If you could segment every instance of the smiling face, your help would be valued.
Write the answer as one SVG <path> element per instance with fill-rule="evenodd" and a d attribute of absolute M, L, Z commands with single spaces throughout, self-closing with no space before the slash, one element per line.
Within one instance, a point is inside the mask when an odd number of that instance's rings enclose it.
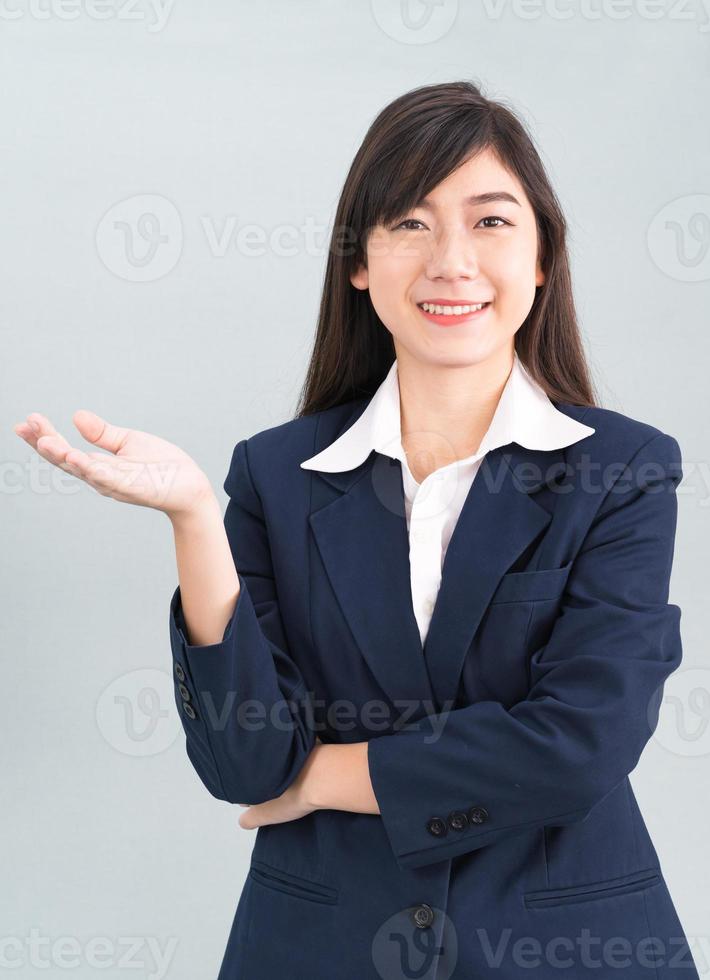
<path fill-rule="evenodd" d="M 354 287 L 369 290 L 371 301 L 381 321 L 391 331 L 398 358 L 404 353 L 417 360 L 449 366 L 479 363 L 513 348 L 514 336 L 532 308 L 536 287 L 545 281 L 538 257 L 535 214 L 520 182 L 503 166 L 493 151 L 488 148 L 466 162 L 432 190 L 425 200 L 394 222 L 373 227 L 367 240 L 367 264 L 350 277 Z M 440 304 L 446 300 L 454 307 L 470 303 L 488 302 L 484 309 L 451 316 L 420 308 L 427 300 Z M 482 200 L 466 200 L 476 195 Z"/>

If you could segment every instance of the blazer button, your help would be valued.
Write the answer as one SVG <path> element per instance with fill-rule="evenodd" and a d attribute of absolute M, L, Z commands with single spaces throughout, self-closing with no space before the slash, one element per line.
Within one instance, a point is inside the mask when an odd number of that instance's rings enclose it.
<path fill-rule="evenodd" d="M 196 713 L 192 705 L 186 701 L 182 702 L 184 712 L 192 719 L 196 719 Z"/>
<path fill-rule="evenodd" d="M 451 828 L 458 831 L 464 830 L 467 826 L 469 821 L 466 813 L 459 810 L 453 810 L 448 817 L 448 823 Z"/>
<path fill-rule="evenodd" d="M 190 701 L 190 693 L 188 688 L 182 683 L 179 684 L 179 689 L 181 696 L 184 701 Z"/>
<path fill-rule="evenodd" d="M 434 922 L 434 910 L 427 904 L 420 904 L 413 909 L 412 916 L 415 925 L 421 929 L 428 928 Z"/>
<path fill-rule="evenodd" d="M 476 805 L 471 807 L 468 812 L 468 818 L 471 823 L 476 824 L 482 824 L 488 817 L 488 812 L 484 807 Z"/>
<path fill-rule="evenodd" d="M 185 681 L 185 673 L 182 667 L 179 663 L 175 663 L 175 673 L 179 681 Z"/>
<path fill-rule="evenodd" d="M 434 816 L 427 821 L 426 828 L 429 833 L 436 837 L 441 837 L 447 834 L 448 830 L 446 822 L 440 817 Z"/>

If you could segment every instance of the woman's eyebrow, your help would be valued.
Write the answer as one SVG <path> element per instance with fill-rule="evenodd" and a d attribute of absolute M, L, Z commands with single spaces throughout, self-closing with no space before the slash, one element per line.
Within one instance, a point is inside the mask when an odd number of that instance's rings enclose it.
<path fill-rule="evenodd" d="M 493 191 L 469 196 L 464 198 L 462 204 L 472 206 L 491 203 L 497 201 L 503 201 L 515 204 L 521 206 L 516 197 L 510 193 L 503 191 Z M 423 198 L 417 206 L 423 209 L 431 211 L 435 211 L 437 208 L 436 204 L 427 198 Z"/>

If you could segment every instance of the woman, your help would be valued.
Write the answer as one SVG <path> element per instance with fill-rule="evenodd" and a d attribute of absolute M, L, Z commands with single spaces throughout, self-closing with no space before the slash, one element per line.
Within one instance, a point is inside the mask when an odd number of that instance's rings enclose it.
<path fill-rule="evenodd" d="M 219 978 L 236 978 L 499 978 L 620 975 L 631 980 L 697 976 L 659 861 L 628 780 L 657 722 L 664 681 L 681 663 L 680 609 L 668 601 L 681 464 L 678 441 L 651 425 L 595 406 L 574 311 L 563 215 L 532 141 L 513 113 L 466 81 L 421 87 L 393 101 L 375 119 L 351 166 L 337 209 L 313 354 L 296 418 L 237 442 L 224 485 L 229 501 L 224 519 L 209 482 L 189 456 L 157 437 L 111 425 L 88 411 L 73 416 L 82 437 L 113 455 L 74 450 L 38 412 L 16 430 L 45 457 L 113 498 L 164 510 L 173 524 L 180 583 L 169 605 L 176 696 L 190 760 L 210 794 L 243 807 L 239 825 L 258 831 Z"/>

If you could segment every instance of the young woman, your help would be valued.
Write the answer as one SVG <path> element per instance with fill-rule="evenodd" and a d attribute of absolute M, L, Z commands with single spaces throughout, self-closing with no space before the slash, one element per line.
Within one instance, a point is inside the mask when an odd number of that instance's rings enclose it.
<path fill-rule="evenodd" d="M 74 450 L 44 416 L 33 412 L 17 430 L 42 456 L 115 499 L 163 510 L 172 521 L 180 580 L 169 607 L 175 690 L 191 762 L 210 794 L 241 807 L 240 826 L 258 831 L 219 977 L 224 980 L 498 977 L 621 976 L 630 980 L 698 977 L 653 844 L 628 779 L 657 723 L 664 681 L 681 663 L 680 609 L 668 602 L 681 465 L 678 442 L 656 427 L 595 405 L 574 312 L 563 214 L 531 138 L 515 115 L 467 81 L 421 87 L 396 99 L 377 116 L 358 151 L 341 194 L 329 253 L 314 349 L 297 417 L 237 442 L 223 489 L 230 495 L 224 520 L 209 481 L 187 454 L 156 436 L 116 426 L 83 409 L 73 416 L 81 436 L 107 453 Z"/>

